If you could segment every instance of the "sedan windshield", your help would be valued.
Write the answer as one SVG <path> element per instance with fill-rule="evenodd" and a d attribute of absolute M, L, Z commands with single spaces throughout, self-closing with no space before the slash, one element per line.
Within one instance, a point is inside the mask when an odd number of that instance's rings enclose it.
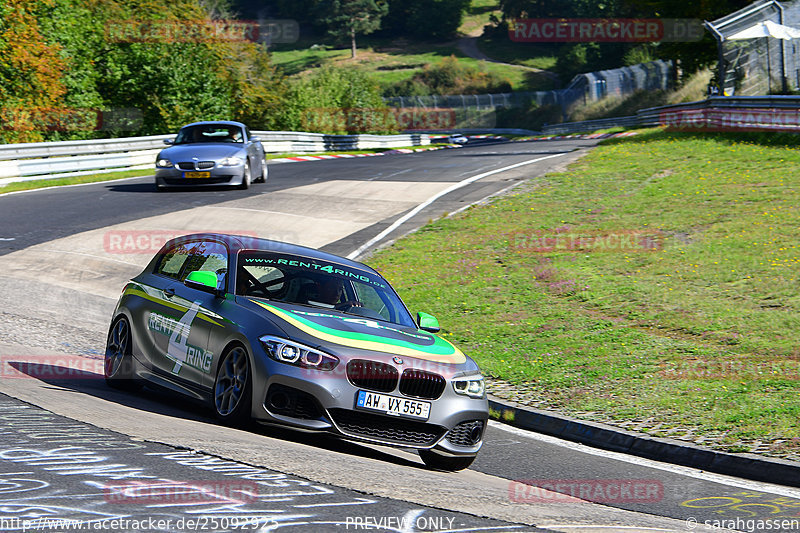
<path fill-rule="evenodd" d="M 409 327 L 415 327 L 414 321 L 397 295 L 385 280 L 376 274 L 335 263 L 295 255 L 261 251 L 244 251 L 239 254 L 236 278 L 236 294 L 331 310 L 377 320 L 382 320 Z"/>
<path fill-rule="evenodd" d="M 183 127 L 179 132 L 175 140 L 174 144 L 206 143 L 244 143 L 244 138 L 242 128 L 234 125 L 216 124 L 206 124 Z"/>

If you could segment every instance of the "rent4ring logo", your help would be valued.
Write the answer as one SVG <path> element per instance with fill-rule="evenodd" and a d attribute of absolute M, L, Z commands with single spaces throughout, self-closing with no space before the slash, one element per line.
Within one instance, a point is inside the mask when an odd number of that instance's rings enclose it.
<path fill-rule="evenodd" d="M 695 42 L 702 39 L 704 32 L 702 22 L 698 19 L 617 19 L 520 19 L 512 21 L 509 25 L 509 38 L 516 42 Z"/>

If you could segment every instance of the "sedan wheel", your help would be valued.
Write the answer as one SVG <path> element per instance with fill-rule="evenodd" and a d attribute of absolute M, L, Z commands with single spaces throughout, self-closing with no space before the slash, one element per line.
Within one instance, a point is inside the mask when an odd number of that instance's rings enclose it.
<path fill-rule="evenodd" d="M 267 164 L 265 156 L 263 158 L 262 156 L 261 167 L 261 175 L 259 179 L 257 181 L 261 183 L 265 183 L 267 179 L 268 175 L 268 171 Z"/>
<path fill-rule="evenodd" d="M 251 170 L 249 160 L 246 160 L 243 175 L 242 182 L 239 187 L 241 189 L 248 189 L 250 185 L 251 181 Z"/>
<path fill-rule="evenodd" d="M 237 346 L 228 351 L 223 357 L 217 372 L 214 389 L 214 407 L 216 416 L 224 422 L 241 422 L 247 420 L 250 415 L 251 400 L 250 396 L 251 384 L 250 367 L 247 353 L 243 347 Z"/>
<path fill-rule="evenodd" d="M 108 336 L 104 362 L 104 376 L 107 383 L 113 387 L 126 390 L 135 390 L 141 387 L 133 372 L 132 347 L 132 339 L 130 326 L 127 318 L 121 317 L 113 324 Z"/>

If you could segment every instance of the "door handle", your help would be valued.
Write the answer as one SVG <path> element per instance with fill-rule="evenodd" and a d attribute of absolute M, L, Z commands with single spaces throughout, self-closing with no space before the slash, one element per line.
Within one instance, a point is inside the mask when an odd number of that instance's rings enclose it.
<path fill-rule="evenodd" d="M 164 290 L 164 293 L 166 297 L 171 298 L 175 295 L 175 290 L 172 288 L 168 288 Z"/>

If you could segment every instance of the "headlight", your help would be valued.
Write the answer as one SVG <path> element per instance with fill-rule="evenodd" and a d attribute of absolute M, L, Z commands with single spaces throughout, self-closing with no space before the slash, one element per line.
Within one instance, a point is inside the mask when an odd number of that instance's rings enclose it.
<path fill-rule="evenodd" d="M 483 376 L 476 376 L 457 378 L 453 380 L 453 387 L 456 393 L 474 398 L 483 398 L 485 395 L 485 382 Z"/>
<path fill-rule="evenodd" d="M 243 163 L 243 159 L 239 157 L 231 156 L 233 157 L 227 157 L 221 160 L 220 163 L 221 166 L 237 166 L 242 164 Z"/>
<path fill-rule="evenodd" d="M 167 159 L 158 159 L 156 163 L 156 167 L 163 168 L 169 168 L 173 167 L 173 165 L 171 161 Z"/>
<path fill-rule="evenodd" d="M 334 369 L 340 361 L 334 356 L 282 338 L 269 336 L 264 336 L 259 339 L 267 352 L 271 357 L 277 361 L 305 368 L 327 371 Z"/>

